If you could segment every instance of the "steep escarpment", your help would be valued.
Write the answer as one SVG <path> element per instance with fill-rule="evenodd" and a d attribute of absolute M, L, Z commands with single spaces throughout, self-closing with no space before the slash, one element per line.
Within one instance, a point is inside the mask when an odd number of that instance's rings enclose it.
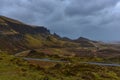
<path fill-rule="evenodd" d="M 25 33 L 32 34 L 40 34 L 41 33 L 46 34 L 50 34 L 50 32 L 47 28 L 40 26 L 34 26 L 28 25 L 16 20 L 12 19 L 2 16 L 0 16 L 0 31 L 2 32 L 7 31 L 16 32 L 22 34 L 27 34 Z"/>
<path fill-rule="evenodd" d="M 0 16 L 0 48 L 1 50 L 10 51 L 10 52 L 13 51 L 18 51 L 27 49 L 35 47 L 38 47 L 39 44 L 39 46 L 43 44 L 41 42 L 42 40 L 40 39 L 44 39 L 48 36 L 51 35 L 49 30 L 47 28 L 40 26 L 34 26 L 28 25 L 16 20 L 9 18 L 8 18 L 4 16 Z"/>

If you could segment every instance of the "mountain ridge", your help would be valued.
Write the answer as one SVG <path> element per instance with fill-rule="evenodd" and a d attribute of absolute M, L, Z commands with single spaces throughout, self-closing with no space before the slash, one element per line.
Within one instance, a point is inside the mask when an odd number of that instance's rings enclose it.
<path fill-rule="evenodd" d="M 115 46 L 103 43 L 97 42 L 99 41 L 95 41 L 82 37 L 81 37 L 77 39 L 73 40 L 66 37 L 61 37 L 57 34 L 56 33 L 52 34 L 51 35 L 50 30 L 42 26 L 38 26 L 28 25 L 19 21 L 9 18 L 3 16 L 1 17 L 0 18 L 0 50 L 9 52 L 10 53 L 15 54 L 15 53 L 27 50 L 39 49 L 45 49 L 45 51 L 43 50 L 43 52 L 52 54 L 53 53 L 58 54 L 73 55 L 73 54 L 77 56 L 93 56 L 91 57 L 98 56 L 109 56 L 108 55 L 104 54 L 109 52 L 109 50 L 115 48 L 120 48 Z M 114 51 L 116 55 L 119 53 L 118 49 L 116 49 L 112 51 Z M 113 53 L 110 54 L 113 55 Z M 107 48 L 108 48 L 110 49 L 106 49 Z"/>
<path fill-rule="evenodd" d="M 0 32 L 2 32 L 2 30 L 7 31 L 11 31 L 12 32 L 13 31 L 19 33 L 26 34 L 24 33 L 37 34 L 42 33 L 46 34 L 50 34 L 50 31 L 46 28 L 42 26 L 34 26 L 34 27 L 30 25 L 25 24 L 19 21 L 17 21 L 13 19 L 2 16 L 0 16 Z M 4 20 L 5 24 L 4 22 L 5 25 L 1 24 Z M 2 21 L 2 22 L 1 23 L 1 21 Z"/>

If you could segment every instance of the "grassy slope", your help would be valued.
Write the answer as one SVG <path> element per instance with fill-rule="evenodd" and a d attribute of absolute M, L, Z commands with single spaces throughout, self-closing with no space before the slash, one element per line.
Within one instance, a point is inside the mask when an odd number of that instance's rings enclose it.
<path fill-rule="evenodd" d="M 26 61 L 25 61 L 22 59 L 14 57 L 15 56 L 8 55 L 4 53 L 0 53 L 0 80 L 120 80 L 120 67 L 111 67 L 99 66 L 83 64 L 75 61 L 74 63 L 74 60 L 71 64 L 69 63 L 56 63 L 56 65 L 54 66 L 49 66 L 52 64 L 47 65 L 48 63 L 43 62 L 39 62 L 39 65 L 35 64 L 31 64 Z M 39 66 L 42 64 L 46 64 L 47 66 L 48 67 L 43 67 Z"/>

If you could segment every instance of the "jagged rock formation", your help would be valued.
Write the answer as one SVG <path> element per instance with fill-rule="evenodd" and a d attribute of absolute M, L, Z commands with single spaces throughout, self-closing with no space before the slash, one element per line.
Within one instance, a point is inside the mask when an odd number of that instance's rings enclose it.
<path fill-rule="evenodd" d="M 47 28 L 40 26 L 33 26 L 25 24 L 19 21 L 15 20 L 2 16 L 0 16 L 0 33 L 6 33 L 4 32 L 9 33 L 7 32 L 11 33 L 9 32 L 14 33 L 27 34 L 25 33 L 30 34 L 42 34 L 40 33 L 46 34 L 50 34 L 50 32 Z"/>
<path fill-rule="evenodd" d="M 0 49 L 7 51 L 16 51 L 23 50 L 28 48 L 37 47 L 41 45 L 41 40 L 38 38 L 42 37 L 41 39 L 48 36 L 49 34 L 50 36 L 50 32 L 47 28 L 40 26 L 34 26 L 28 25 L 19 21 L 5 17 L 6 16 L 0 16 Z"/>

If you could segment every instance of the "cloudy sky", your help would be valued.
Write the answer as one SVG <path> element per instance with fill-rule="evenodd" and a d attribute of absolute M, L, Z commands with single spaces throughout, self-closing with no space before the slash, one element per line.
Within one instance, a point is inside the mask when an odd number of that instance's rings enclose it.
<path fill-rule="evenodd" d="M 0 15 L 3 15 L 12 18 L 17 19 L 29 24 L 36 25 L 43 25 L 49 29 L 52 31 L 50 32 L 55 32 L 61 35 L 62 36 L 66 36 L 72 38 L 77 38 L 80 36 L 86 37 L 94 40 L 109 41 L 120 41 L 120 0 L 0 0 Z"/>

